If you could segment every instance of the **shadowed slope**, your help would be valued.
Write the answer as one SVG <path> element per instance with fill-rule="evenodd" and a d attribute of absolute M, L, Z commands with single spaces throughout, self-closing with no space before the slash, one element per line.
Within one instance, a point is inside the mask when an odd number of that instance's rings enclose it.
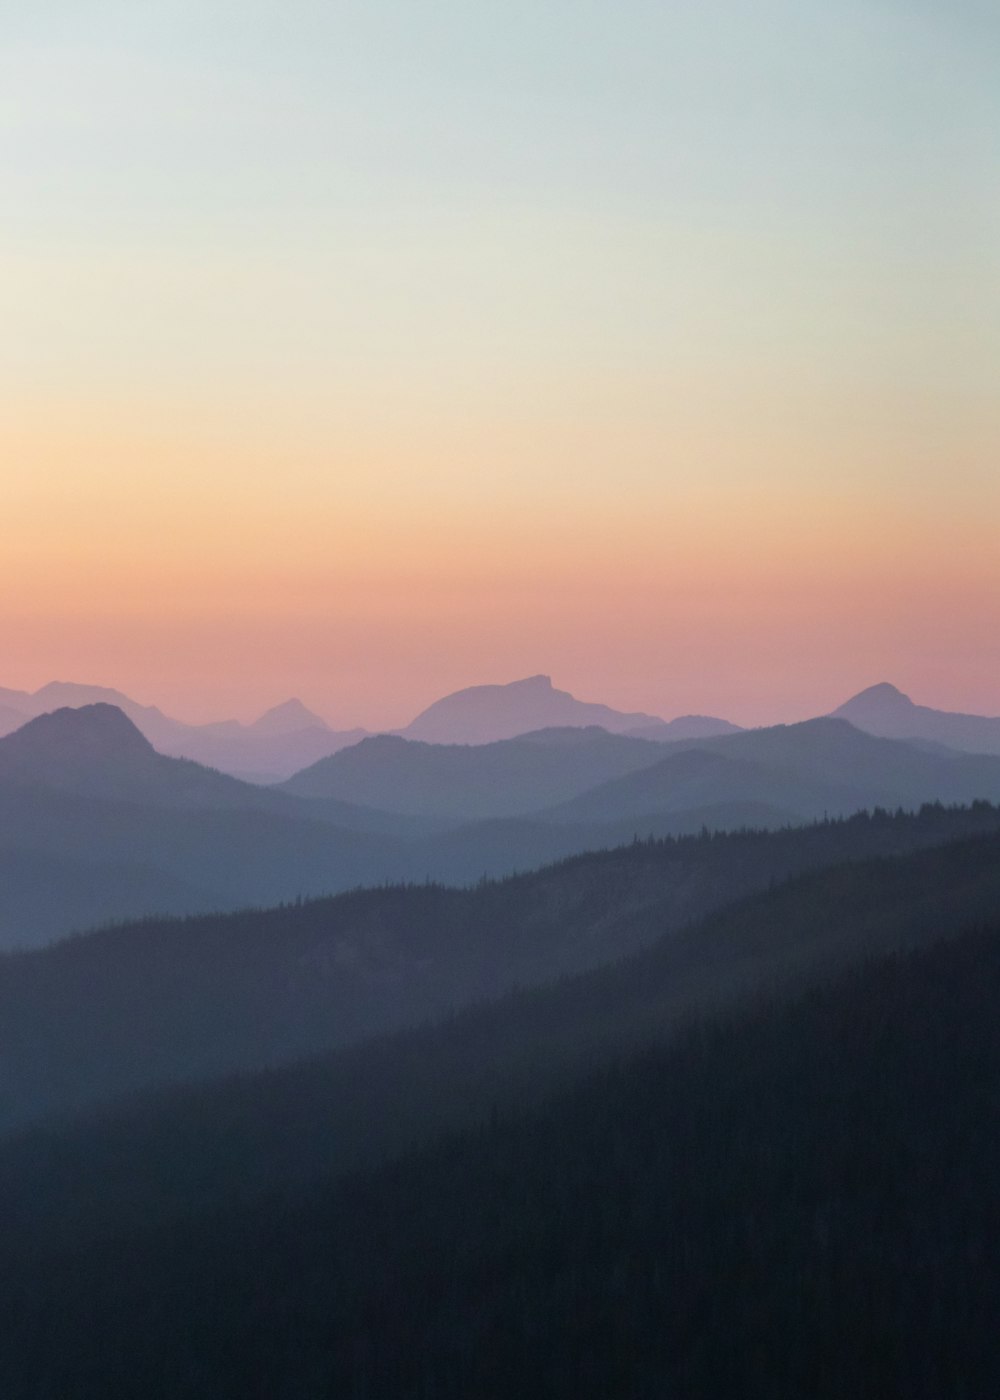
<path fill-rule="evenodd" d="M 494 1114 L 491 1124 L 342 1185 L 225 1204 L 198 1214 L 135 1233 L 121 1216 L 121 1237 L 83 1251 L 39 1252 L 8 1269 L 8 1323 L 0 1337 L 0 1381 L 9 1400 L 211 1397 L 413 1397 L 580 1400 L 681 1394 L 694 1400 L 739 1396 L 779 1400 L 994 1395 L 1000 1387 L 1000 1351 L 994 1319 L 1000 1302 L 1000 1134 L 996 1130 L 1000 934 L 995 928 L 866 968 L 803 999 L 714 1026 L 597 1074 L 529 1115 Z M 936 933 L 953 937 L 960 929 L 943 916 Z M 877 897 L 870 931 L 882 928 Z"/>
<path fill-rule="evenodd" d="M 984 806 L 972 812 L 931 809 L 917 817 L 867 817 L 790 831 L 649 843 L 577 858 L 533 874 L 463 892 L 434 886 L 368 890 L 276 910 L 140 925 L 89 935 L 37 953 L 0 958 L 0 1119 L 7 1126 L 49 1113 L 63 1114 L 153 1084 L 272 1064 L 445 1014 L 455 1007 L 606 964 L 707 913 L 791 875 L 840 860 L 918 849 L 971 832 L 996 832 L 1000 811 Z"/>

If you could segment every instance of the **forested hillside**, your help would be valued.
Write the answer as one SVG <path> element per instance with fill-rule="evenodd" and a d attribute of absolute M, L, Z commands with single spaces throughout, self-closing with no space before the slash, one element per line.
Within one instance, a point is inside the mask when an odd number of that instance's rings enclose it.
<path fill-rule="evenodd" d="M 725 904 L 794 875 L 847 860 L 919 850 L 963 835 L 1000 829 L 1000 810 L 982 803 L 974 809 L 928 808 L 918 816 L 885 813 L 779 832 L 750 832 L 645 842 L 569 860 L 545 870 L 465 891 L 426 886 L 373 889 L 272 910 L 146 923 L 98 932 L 44 950 L 0 958 L 0 1127 L 82 1110 L 115 1096 L 164 1083 L 270 1066 L 447 1014 L 460 1006 L 613 962 Z"/>
<path fill-rule="evenodd" d="M 1000 1079 L 1000 929 L 995 925 L 910 956 L 895 956 L 797 1002 L 691 1030 L 678 1044 L 622 1062 L 529 1116 L 498 1115 L 488 1126 L 338 1186 L 304 1192 L 295 1205 L 263 1199 L 75 1253 L 38 1257 L 8 1277 L 0 1333 L 0 1387 L 8 1400 L 158 1400 L 260 1400 L 536 1397 L 557 1400 L 748 1397 L 761 1400 L 987 1397 L 1000 1389 L 1000 1119 L 996 1087 Z"/>
<path fill-rule="evenodd" d="M 946 930 L 993 918 L 1000 907 L 1000 836 L 953 842 L 909 855 L 844 864 L 802 875 L 720 910 L 706 919 L 669 930 L 648 948 L 587 974 L 471 1007 L 436 1024 L 369 1041 L 305 1063 L 126 1100 L 100 1116 L 61 1128 L 57 1124 L 0 1145 L 0 1199 L 8 1208 L 7 1248 L 35 1253 L 45 1241 L 90 1240 L 113 1228 L 140 1229 L 149 1218 L 223 1206 L 265 1192 L 278 1196 L 377 1162 L 440 1133 L 536 1104 L 595 1068 L 665 1042 L 701 1017 L 776 994 L 789 995 L 881 953 L 923 946 Z M 76 1065 L 64 1056 L 60 1073 L 86 1090 L 96 1063 L 85 1045 Z M 150 1048 L 133 1038 L 130 1057 L 140 1063 Z M 155 1049 L 178 1056 L 187 1048 L 161 1039 Z"/>

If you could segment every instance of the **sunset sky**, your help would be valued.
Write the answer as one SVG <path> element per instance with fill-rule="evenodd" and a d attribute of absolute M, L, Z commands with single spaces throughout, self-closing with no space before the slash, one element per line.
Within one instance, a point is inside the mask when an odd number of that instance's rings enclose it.
<path fill-rule="evenodd" d="M 1000 714 L 1000 9 L 990 0 L 726 0 L 705 6 L 652 0 L 425 0 L 153 0 L 148 4 L 40 0 L 0 10 L 0 685 L 34 688 L 54 678 L 113 685 L 184 718 L 245 717 L 295 693 L 335 724 L 398 725 L 446 690 L 544 672 L 582 698 L 669 715 L 701 710 L 750 724 L 814 714 L 885 678 L 926 704 Z"/>

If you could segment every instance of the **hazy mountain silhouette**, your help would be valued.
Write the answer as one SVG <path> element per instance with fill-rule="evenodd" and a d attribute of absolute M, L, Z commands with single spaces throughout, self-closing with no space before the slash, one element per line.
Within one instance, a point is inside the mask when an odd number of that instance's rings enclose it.
<path fill-rule="evenodd" d="M 160 870 L 150 863 L 114 864 L 91 863 L 36 850 L 0 849 L 0 950 L 44 946 L 70 933 L 150 915 L 183 915 L 234 908 L 238 902 L 186 883 Z"/>
<path fill-rule="evenodd" d="M 30 717 L 32 700 L 31 692 L 8 688 L 0 686 L 0 704 Z"/>
<path fill-rule="evenodd" d="M 124 907 L 113 882 L 113 868 L 153 868 L 171 882 L 202 893 L 194 907 L 203 909 L 272 904 L 402 877 L 409 868 L 409 845 L 399 837 L 341 826 L 324 819 L 318 803 L 315 818 L 252 807 L 144 803 L 87 796 L 38 784 L 29 786 L 0 782 L 0 854 L 51 857 L 57 872 L 65 861 L 102 868 L 107 878 L 107 903 L 86 921 L 161 913 L 164 907 L 146 898 L 131 908 Z M 30 907 L 22 906 L 18 922 L 0 928 L 0 947 L 30 946 L 40 941 Z M 70 899 L 63 903 L 57 933 L 65 934 L 83 927 L 81 909 Z M 39 919 L 50 929 L 55 921 L 54 887 L 47 891 L 38 886 Z"/>
<path fill-rule="evenodd" d="M 104 703 L 43 714 L 0 740 L 0 854 L 19 898 L 0 902 L 0 947 L 33 945 L 48 935 L 67 933 L 94 921 L 182 909 L 232 908 L 234 904 L 263 903 L 329 892 L 400 875 L 407 869 L 400 835 L 421 832 L 425 826 L 408 818 L 363 809 L 331 800 L 306 801 L 243 782 L 190 761 L 158 754 L 121 710 Z M 78 903 L 68 865 L 90 867 L 87 898 Z M 16 874 L 19 860 L 29 874 Z"/>
<path fill-rule="evenodd" d="M 157 754 L 120 711 L 104 704 L 42 716 L 0 740 L 0 852 L 30 851 L 55 861 L 51 888 L 39 894 L 37 926 L 30 922 L 30 898 L 19 899 L 17 917 L 6 920 L 0 902 L 0 947 L 38 943 L 41 929 L 65 933 L 80 928 L 83 915 L 73 902 L 60 862 L 158 871 L 165 883 L 146 880 L 144 890 L 180 886 L 202 902 L 180 906 L 207 909 L 270 903 L 385 881 L 436 879 L 465 884 L 643 836 L 755 827 L 771 828 L 876 805 L 913 808 L 928 800 L 956 802 L 1000 796 L 1000 759 L 934 752 L 862 734 L 843 721 L 829 720 L 662 746 L 593 729 L 552 731 L 487 746 L 429 746 L 388 736 L 346 752 L 342 765 L 354 784 L 338 790 L 368 796 L 368 803 L 255 786 L 194 763 Z M 176 910 L 174 895 L 162 906 L 154 897 L 129 908 L 109 877 L 107 905 L 87 902 L 87 919 Z M 549 804 L 521 816 L 469 821 L 468 814 L 511 809 L 534 802 Z M 579 791 L 586 782 L 625 769 L 626 776 Z M 396 801 L 408 810 L 389 811 L 370 805 L 375 800 Z M 553 803 L 551 798 L 567 791 L 578 795 Z"/>
<path fill-rule="evenodd" d="M 719 718 L 697 715 L 686 715 L 667 721 L 660 721 L 650 724 L 641 725 L 625 731 L 630 736 L 662 742 L 707 738 L 740 732 L 742 727 Z"/>
<path fill-rule="evenodd" d="M 293 698 L 269 709 L 256 720 L 251 727 L 256 732 L 275 734 L 295 733 L 314 728 L 328 733 L 332 732 L 326 722 L 310 710 L 297 698 Z"/>
<path fill-rule="evenodd" d="M 538 675 L 508 684 L 474 686 L 443 697 L 425 710 L 400 732 L 404 737 L 433 743 L 456 744 L 481 744 L 509 738 L 545 728 L 598 725 L 614 733 L 657 722 L 657 717 L 640 713 L 626 714 L 600 704 L 579 701 L 569 693 L 554 689 L 550 677 Z"/>
<path fill-rule="evenodd" d="M 549 729 L 487 744 L 431 744 L 391 735 L 374 736 L 323 760 L 281 785 L 281 791 L 308 797 L 336 797 L 340 800 L 417 815 L 445 816 L 459 820 L 519 815 L 544 808 L 608 779 L 655 763 L 662 751 L 650 742 L 611 734 L 602 728 L 593 727 Z"/>
<path fill-rule="evenodd" d="M 112 706 L 122 711 L 139 727 L 148 727 L 163 738 L 178 722 L 168 718 L 158 707 L 141 705 L 119 691 L 109 687 L 62 682 L 51 682 L 37 690 L 30 698 L 33 714 L 37 715 L 68 707 L 73 708 L 101 704 Z"/>
<path fill-rule="evenodd" d="M 946 749 L 932 751 L 904 742 L 878 739 L 839 719 L 826 719 L 661 745 L 592 728 L 548 730 L 486 745 L 430 745 L 392 736 L 375 737 L 325 760 L 288 781 L 280 790 L 298 795 L 335 796 L 341 800 L 413 814 L 435 814 L 467 819 L 516 815 L 589 827 L 635 822 L 634 830 L 646 835 L 648 819 L 708 809 L 761 810 L 794 822 L 876 806 L 914 806 L 926 801 L 964 802 L 1000 798 L 1000 758 L 965 756 Z"/>
<path fill-rule="evenodd" d="M 617 820 L 654 812 L 665 813 L 716 802 L 758 801 L 796 814 L 801 821 L 826 814 L 843 815 L 867 806 L 910 807 L 929 801 L 964 803 L 979 799 L 1000 799 L 1000 758 L 969 756 L 948 751 L 930 752 L 908 743 L 870 736 L 842 719 L 826 718 L 678 744 L 657 764 L 588 792 L 543 815 L 548 818 L 576 823 Z"/>
<path fill-rule="evenodd" d="M 28 717 L 24 712 L 0 703 L 0 737 L 12 732 L 23 725 Z"/>
<path fill-rule="evenodd" d="M 845 719 L 861 729 L 878 736 L 897 739 L 919 739 L 974 753 L 1000 754 L 1000 717 L 995 718 L 937 710 L 917 704 L 891 684 L 883 682 L 866 689 L 846 702 L 833 712 L 833 716 Z"/>
<path fill-rule="evenodd" d="M 206 806 L 213 807 L 264 805 L 268 798 L 251 786 L 189 760 L 161 755 L 119 707 L 102 702 L 44 712 L 0 741 L 0 778 L 24 784 L 38 783 L 89 796 L 139 801 L 156 805 Z"/>
<path fill-rule="evenodd" d="M 230 719 L 193 726 L 170 717 L 156 706 L 144 706 L 112 688 L 54 681 L 33 693 L 0 689 L 0 706 L 28 719 L 61 708 L 103 704 L 111 705 L 125 713 L 161 754 L 185 758 L 255 781 L 279 781 L 321 757 L 364 738 L 366 730 L 334 731 L 296 699 L 274 707 L 249 726 Z M 15 727 L 12 722 L 5 727 L 0 713 L 0 734 Z"/>

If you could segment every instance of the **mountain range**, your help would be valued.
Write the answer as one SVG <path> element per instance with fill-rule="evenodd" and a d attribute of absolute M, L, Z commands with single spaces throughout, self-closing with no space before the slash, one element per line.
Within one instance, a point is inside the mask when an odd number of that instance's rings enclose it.
<path fill-rule="evenodd" d="M 251 784 L 190 761 L 159 754 L 119 708 L 102 703 L 40 715 L 0 741 L 0 948 L 35 945 L 106 920 L 272 904 L 388 881 L 441 880 L 463 885 L 645 836 L 675 836 L 700 830 L 773 829 L 872 807 L 915 809 L 925 802 L 1000 801 L 1000 759 L 870 737 L 843 720 L 828 719 L 665 745 L 591 728 L 544 731 L 489 745 L 432 745 L 391 735 L 367 739 L 276 787 Z"/>
<path fill-rule="evenodd" d="M 248 726 L 232 720 L 192 726 L 167 716 L 158 707 L 139 704 L 115 689 L 54 681 L 34 693 L 0 688 L 0 735 L 13 731 L 28 719 L 58 708 L 105 703 L 122 710 L 161 753 L 190 759 L 252 781 L 271 782 L 287 778 L 312 763 L 364 739 L 370 731 L 360 728 L 337 732 L 295 698 L 273 707 Z M 650 715 L 622 713 L 604 705 L 579 701 L 567 692 L 556 690 L 548 677 L 538 676 L 504 685 L 475 686 L 439 699 L 396 735 L 432 743 L 484 744 L 545 728 L 599 726 L 612 733 L 631 733 L 654 741 L 734 732 L 737 728 L 726 721 L 700 716 L 686 716 L 667 722 Z"/>
<path fill-rule="evenodd" d="M 484 746 L 430 745 L 392 737 L 371 738 L 320 762 L 282 785 L 280 791 L 302 796 L 321 797 L 409 814 L 447 816 L 456 820 L 529 814 L 542 821 L 577 824 L 617 822 L 736 803 L 756 803 L 789 822 L 876 806 L 910 806 L 930 799 L 957 803 L 1000 796 L 1000 757 L 969 755 L 876 738 L 841 719 L 829 718 L 662 745 L 596 729 L 547 730 Z"/>
<path fill-rule="evenodd" d="M 54 682 L 33 693 L 0 689 L 0 734 L 10 733 L 28 720 L 57 709 L 104 704 L 120 709 L 161 753 L 191 760 L 252 781 L 278 781 L 321 757 L 365 737 L 366 730 L 335 731 L 296 699 L 271 708 L 248 726 L 232 719 L 194 726 L 172 718 L 155 706 L 143 706 L 117 690 L 99 686 Z"/>
<path fill-rule="evenodd" d="M 105 687 L 53 682 L 34 692 L 0 688 L 0 736 L 13 731 L 28 719 L 58 708 L 104 703 L 120 708 L 161 753 L 187 758 L 257 783 L 285 781 L 318 761 L 364 740 L 372 732 L 361 727 L 338 732 L 296 698 L 272 707 L 251 724 L 228 720 L 193 726 L 169 717 L 156 707 L 139 704 L 120 692 Z M 610 733 L 662 743 L 712 738 L 740 732 L 740 726 L 714 716 L 686 715 L 667 721 L 654 716 L 622 712 L 605 705 L 582 701 L 554 687 L 549 676 L 540 675 L 505 684 L 468 687 L 434 702 L 394 736 L 433 744 L 482 746 L 544 729 L 600 727 Z M 831 713 L 878 737 L 920 741 L 970 752 L 1000 754 L 1000 718 L 949 713 L 917 705 L 893 686 L 883 682 L 860 693 Z"/>

